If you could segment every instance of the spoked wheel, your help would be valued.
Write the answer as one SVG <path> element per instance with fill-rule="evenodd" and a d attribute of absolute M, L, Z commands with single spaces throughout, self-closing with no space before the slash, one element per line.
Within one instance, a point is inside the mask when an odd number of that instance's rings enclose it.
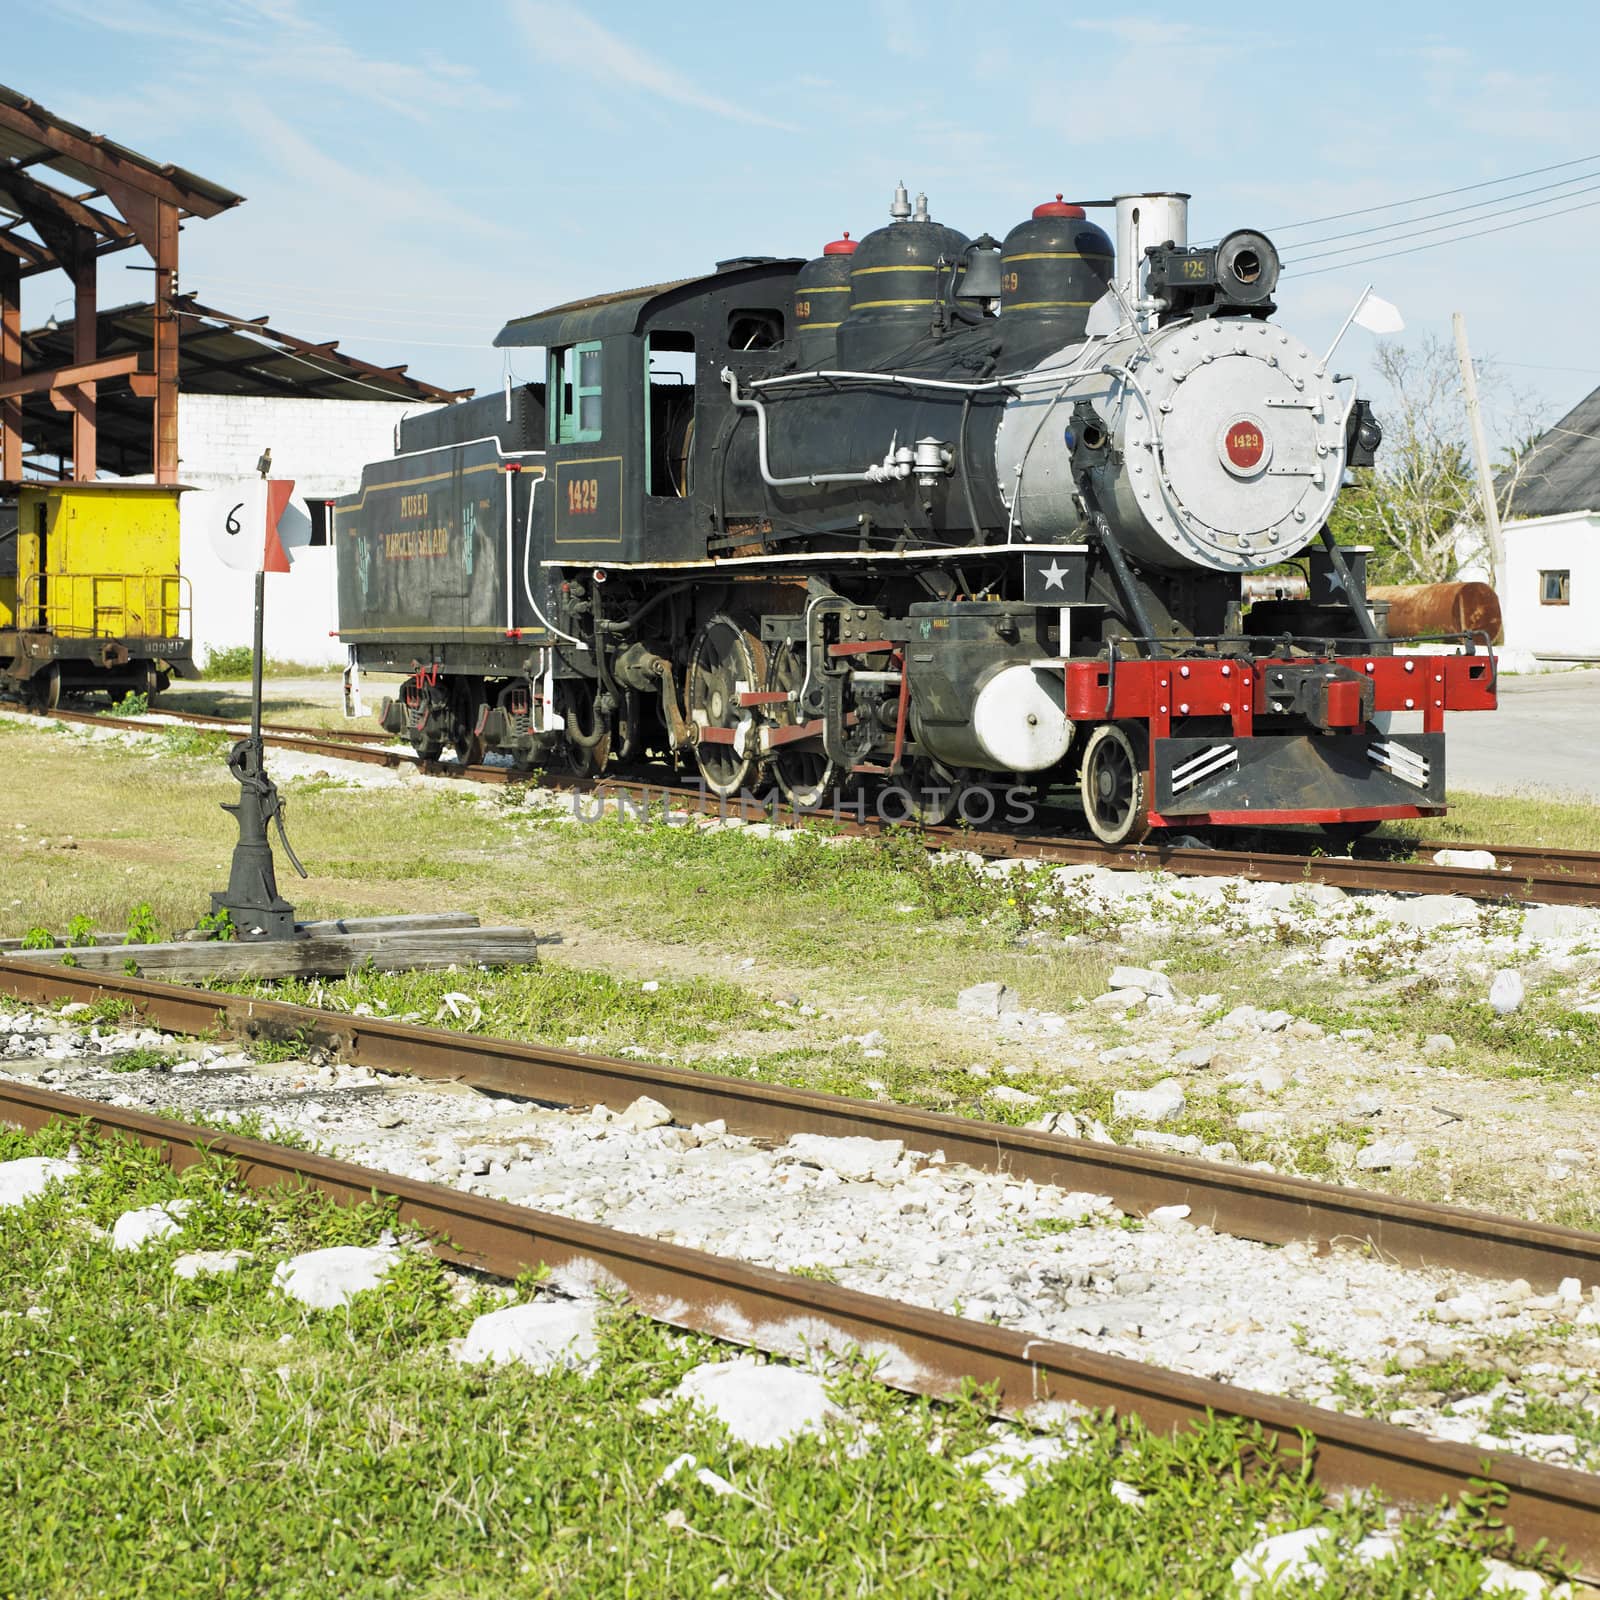
<path fill-rule="evenodd" d="M 733 617 L 720 613 L 711 617 L 696 639 L 689 663 L 686 698 L 690 717 L 703 734 L 695 749 L 699 769 L 709 790 L 720 798 L 730 798 L 758 784 L 763 763 L 758 744 L 756 720 L 749 709 L 739 705 L 740 693 L 754 691 L 767 680 L 766 651 L 758 638 Z"/>
<path fill-rule="evenodd" d="M 1147 819 L 1146 740 L 1142 732 L 1112 723 L 1098 726 L 1090 737 L 1082 759 L 1080 789 L 1086 821 L 1096 837 L 1109 845 L 1121 845 L 1142 840 L 1150 830 Z"/>
<path fill-rule="evenodd" d="M 797 810 L 817 809 L 838 786 L 840 775 L 837 765 L 829 759 L 818 741 L 813 745 L 776 745 L 770 759 L 773 776 L 786 801 Z M 789 727 L 807 720 L 797 700 L 805 679 L 805 661 L 803 651 L 787 640 L 774 653 L 766 684 L 769 692 L 782 692 L 795 697 L 784 703 L 768 706 L 768 716 L 778 727 Z"/>
<path fill-rule="evenodd" d="M 53 662 L 29 680 L 23 692 L 24 705 L 30 710 L 41 713 L 52 712 L 58 708 L 61 700 L 61 677 L 59 664 Z"/>
<path fill-rule="evenodd" d="M 562 714 L 567 724 L 566 747 L 572 770 L 580 776 L 596 776 L 603 772 L 609 760 L 612 740 L 610 727 L 595 708 L 596 687 L 586 682 L 565 683 L 561 689 Z"/>
<path fill-rule="evenodd" d="M 907 761 L 899 785 L 906 796 L 911 819 L 924 826 L 942 826 L 954 815 L 965 784 L 965 770 L 948 767 L 931 756 L 916 756 Z"/>

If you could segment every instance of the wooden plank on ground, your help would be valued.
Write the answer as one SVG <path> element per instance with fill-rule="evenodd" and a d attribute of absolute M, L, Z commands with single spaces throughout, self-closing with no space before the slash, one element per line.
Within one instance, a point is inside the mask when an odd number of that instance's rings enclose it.
<path fill-rule="evenodd" d="M 466 911 L 348 917 L 313 921 L 295 925 L 300 932 L 310 936 L 343 933 L 399 932 L 476 928 L 480 926 L 478 917 Z"/>
<path fill-rule="evenodd" d="M 467 911 L 347 917 L 319 920 L 296 924 L 300 933 L 311 936 L 344 933 L 396 932 L 475 928 L 479 927 L 479 919 Z M 126 933 L 99 931 L 87 937 L 85 946 L 125 946 Z M 22 951 L 24 939 L 15 936 L 0 938 L 0 953 L 13 953 Z M 73 948 L 65 936 L 53 936 L 58 949 Z"/>
<path fill-rule="evenodd" d="M 472 927 L 322 934 L 281 941 L 241 941 L 140 945 L 8 953 L 8 957 L 57 964 L 67 955 L 81 971 L 123 974 L 132 960 L 139 976 L 179 983 L 202 982 L 208 979 L 279 978 L 302 976 L 338 976 L 369 963 L 377 970 L 435 970 L 453 965 L 509 966 L 535 963 L 539 937 L 533 930 L 511 927 L 489 928 Z"/>

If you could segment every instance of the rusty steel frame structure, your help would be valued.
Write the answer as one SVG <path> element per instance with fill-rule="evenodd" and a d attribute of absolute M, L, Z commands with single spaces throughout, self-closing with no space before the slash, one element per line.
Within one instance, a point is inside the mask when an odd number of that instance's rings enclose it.
<path fill-rule="evenodd" d="M 424 1232 L 438 1256 L 507 1279 L 539 1264 L 580 1269 L 625 1291 L 637 1311 L 674 1326 L 792 1357 L 827 1348 L 875 1356 L 880 1380 L 908 1392 L 951 1398 L 975 1383 L 992 1394 L 995 1409 L 1015 1415 L 1054 1399 L 1137 1418 L 1152 1431 L 1174 1432 L 1229 1416 L 1257 1426 L 1291 1452 L 1302 1452 L 1325 1490 L 1376 1489 L 1403 1505 L 1427 1505 L 1498 1482 L 1508 1495 L 1501 1515 L 1521 1548 L 1545 1541 L 1588 1575 L 1600 1571 L 1600 1480 L 1591 1474 L 1427 1438 L 1399 1428 L 841 1287 L 256 1140 L 19 1084 L 0 1082 L 0 1121 L 31 1132 L 57 1121 L 84 1123 L 157 1149 L 179 1170 L 213 1154 L 235 1161 L 242 1183 L 258 1189 L 298 1184 L 348 1206 L 382 1199 L 395 1205 L 400 1222 Z"/>
<path fill-rule="evenodd" d="M 72 479 L 92 482 L 97 467 L 97 401 L 100 384 L 125 380 L 137 396 L 154 401 L 152 432 L 155 482 L 175 485 L 178 475 L 179 336 L 174 301 L 178 291 L 179 231 L 185 217 L 209 218 L 240 203 L 242 197 L 181 168 L 153 160 L 53 114 L 25 95 L 0 84 L 0 210 L 13 220 L 0 227 L 0 482 L 20 482 L 23 469 L 22 395 L 47 392 L 53 407 L 72 416 Z M 97 357 L 97 265 L 102 255 L 141 246 L 153 261 L 152 369 L 125 358 L 102 362 Z M 74 285 L 74 346 L 70 365 L 23 372 L 19 291 L 22 278 L 62 270 Z M 36 166 L 53 170 L 83 188 L 71 193 L 34 176 Z M 89 204 L 103 197 L 115 212 Z"/>

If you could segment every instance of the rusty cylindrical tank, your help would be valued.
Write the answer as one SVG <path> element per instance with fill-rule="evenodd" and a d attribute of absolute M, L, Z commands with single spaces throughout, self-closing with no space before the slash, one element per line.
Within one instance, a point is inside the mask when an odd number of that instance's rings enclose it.
<path fill-rule="evenodd" d="M 1388 603 L 1388 635 L 1394 639 L 1457 633 L 1485 633 L 1493 644 L 1503 643 L 1501 606 L 1493 587 L 1482 582 L 1471 581 L 1409 586 L 1372 586 L 1368 591 L 1369 599 Z"/>

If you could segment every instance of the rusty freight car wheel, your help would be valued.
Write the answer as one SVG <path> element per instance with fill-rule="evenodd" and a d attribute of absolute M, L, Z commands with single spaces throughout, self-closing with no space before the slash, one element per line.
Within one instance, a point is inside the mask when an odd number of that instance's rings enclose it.
<path fill-rule="evenodd" d="M 61 678 L 59 664 L 53 662 L 29 679 L 23 691 L 23 700 L 27 709 L 41 713 L 52 712 L 59 707 L 61 695 Z"/>
<path fill-rule="evenodd" d="M 797 810 L 811 810 L 820 807 L 839 783 L 839 768 L 826 755 L 819 740 L 801 745 L 776 745 L 771 758 L 773 776 L 786 801 Z M 787 640 L 775 651 L 767 681 L 767 690 L 791 695 L 791 700 L 767 707 L 769 719 L 778 727 L 785 728 L 807 720 L 797 700 L 805 681 L 805 655 Z"/>
<path fill-rule="evenodd" d="M 1108 844 L 1116 846 L 1139 841 L 1150 832 L 1147 819 L 1146 740 L 1142 732 L 1113 723 L 1099 725 L 1089 739 L 1081 762 L 1080 791 L 1086 820 L 1095 837 Z"/>
<path fill-rule="evenodd" d="M 725 800 L 758 783 L 762 764 L 754 713 L 739 702 L 741 693 L 757 691 L 767 680 L 766 651 L 757 637 L 733 617 L 720 613 L 713 615 L 699 633 L 690 658 L 686 698 L 690 717 L 702 733 L 695 750 L 699 770 L 710 792 Z"/>

